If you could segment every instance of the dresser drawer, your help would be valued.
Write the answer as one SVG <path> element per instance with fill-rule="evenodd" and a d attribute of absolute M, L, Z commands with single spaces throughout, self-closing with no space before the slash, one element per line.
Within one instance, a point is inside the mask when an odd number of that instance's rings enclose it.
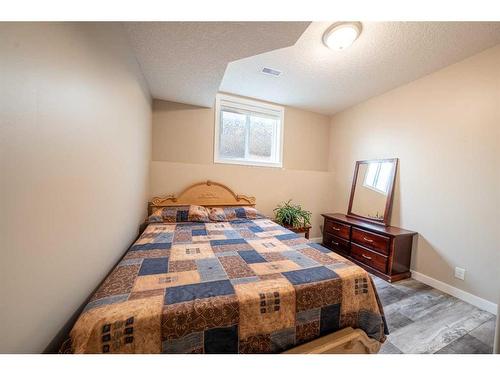
<path fill-rule="evenodd" d="M 376 251 L 380 252 L 384 254 L 389 254 L 389 248 L 390 238 L 385 236 L 380 235 L 365 231 L 357 228 L 352 228 L 352 241 L 358 244 Z"/>
<path fill-rule="evenodd" d="M 350 247 L 349 243 L 350 242 L 343 239 L 327 233 L 325 233 L 323 237 L 323 245 L 328 248 L 336 252 L 338 252 L 347 255 L 349 254 Z"/>
<path fill-rule="evenodd" d="M 351 226 L 349 225 L 342 224 L 338 222 L 329 220 L 325 220 L 325 230 L 328 234 L 332 235 L 348 240 L 350 239 L 350 232 Z"/>
<path fill-rule="evenodd" d="M 354 243 L 351 243 L 351 256 L 357 260 L 381 272 L 385 273 L 387 268 L 387 257 L 366 248 L 359 246 Z"/>

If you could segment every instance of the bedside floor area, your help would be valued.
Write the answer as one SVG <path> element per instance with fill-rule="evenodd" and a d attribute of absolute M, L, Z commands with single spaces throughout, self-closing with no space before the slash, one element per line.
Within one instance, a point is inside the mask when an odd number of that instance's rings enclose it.
<path fill-rule="evenodd" d="M 496 316 L 492 314 L 413 279 L 407 279 L 391 284 L 373 275 L 372 276 L 382 302 L 390 333 L 388 338 L 381 348 L 380 354 L 470 354 L 492 354 L 493 346 Z"/>

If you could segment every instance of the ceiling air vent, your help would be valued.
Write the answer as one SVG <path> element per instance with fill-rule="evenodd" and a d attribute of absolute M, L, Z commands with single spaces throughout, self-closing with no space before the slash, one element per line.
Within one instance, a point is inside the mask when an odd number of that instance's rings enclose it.
<path fill-rule="evenodd" d="M 280 76 L 282 72 L 271 68 L 265 67 L 264 67 L 261 72 L 264 74 L 269 75 L 275 76 L 276 77 Z"/>

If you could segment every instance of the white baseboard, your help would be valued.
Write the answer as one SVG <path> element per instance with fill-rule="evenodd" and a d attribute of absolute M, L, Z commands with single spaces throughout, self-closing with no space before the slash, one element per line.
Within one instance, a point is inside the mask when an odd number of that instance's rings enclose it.
<path fill-rule="evenodd" d="M 315 238 L 310 238 L 309 241 L 316 243 L 321 243 L 322 241 L 322 237 L 313 237 Z"/>
<path fill-rule="evenodd" d="M 489 312 L 495 315 L 498 313 L 498 306 L 494 303 L 482 298 L 467 292 L 443 282 L 430 277 L 426 275 L 413 270 L 411 270 L 412 278 L 423 283 L 442 291 L 462 300 L 475 306 L 481 309 Z"/>

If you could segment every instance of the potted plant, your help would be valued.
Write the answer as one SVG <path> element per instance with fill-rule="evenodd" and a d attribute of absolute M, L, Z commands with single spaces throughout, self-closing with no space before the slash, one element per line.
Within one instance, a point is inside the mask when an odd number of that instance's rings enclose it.
<path fill-rule="evenodd" d="M 286 227 L 295 228 L 300 228 L 310 226 L 311 212 L 305 210 L 299 205 L 292 204 L 290 199 L 288 201 L 280 204 L 274 209 L 275 215 L 275 220 L 277 223 Z"/>

